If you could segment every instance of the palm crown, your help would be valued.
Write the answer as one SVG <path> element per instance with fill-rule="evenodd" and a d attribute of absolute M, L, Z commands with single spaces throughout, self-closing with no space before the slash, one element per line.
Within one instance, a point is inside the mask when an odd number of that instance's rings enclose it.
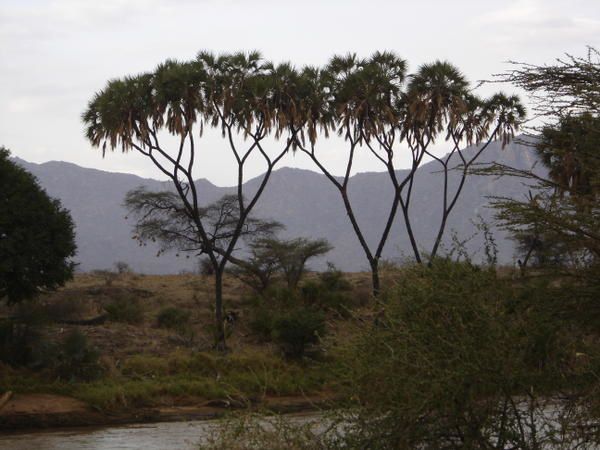
<path fill-rule="evenodd" d="M 128 150 L 135 140 L 148 145 L 153 134 L 162 128 L 175 135 L 185 135 L 197 123 L 201 134 L 205 122 L 215 127 L 232 126 L 242 133 L 274 134 L 278 138 L 286 131 L 315 143 L 320 133 L 326 137 L 333 128 L 342 136 L 367 140 L 392 128 L 399 130 L 402 137 L 408 140 L 461 137 L 468 143 L 478 142 L 491 132 L 504 139 L 511 135 L 526 113 L 518 98 L 497 94 L 484 101 L 471 93 L 468 81 L 451 63 L 438 61 L 421 66 L 416 73 L 407 76 L 405 60 L 390 52 L 377 52 L 364 60 L 353 54 L 333 57 L 324 68 L 306 67 L 299 70 L 289 63 L 275 65 L 263 59 L 258 52 L 215 55 L 209 52 L 200 52 L 195 60 L 186 62 L 167 60 L 152 72 L 110 81 L 105 88 L 94 96 L 83 116 L 87 136 L 93 145 Z"/>

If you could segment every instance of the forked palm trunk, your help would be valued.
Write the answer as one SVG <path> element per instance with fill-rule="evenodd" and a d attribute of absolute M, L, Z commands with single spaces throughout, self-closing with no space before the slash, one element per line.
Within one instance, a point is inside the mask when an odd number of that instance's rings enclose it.
<path fill-rule="evenodd" d="M 378 261 L 379 260 L 375 259 L 370 262 L 370 264 L 372 275 L 372 289 L 373 295 L 374 297 L 378 297 L 380 293 L 380 282 L 378 266 Z"/>

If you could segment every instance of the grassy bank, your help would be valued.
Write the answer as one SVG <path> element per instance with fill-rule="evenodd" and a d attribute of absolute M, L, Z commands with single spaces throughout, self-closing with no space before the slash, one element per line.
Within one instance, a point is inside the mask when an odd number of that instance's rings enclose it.
<path fill-rule="evenodd" d="M 61 394 L 79 399 L 99 410 L 106 412 L 145 407 L 218 403 L 238 407 L 259 403 L 266 398 L 302 396 L 329 396 L 336 391 L 332 362 L 315 341 L 310 346 L 310 355 L 291 358 L 273 336 L 276 323 L 286 326 L 281 316 L 291 302 L 303 302 L 294 294 L 277 291 L 275 300 L 260 298 L 233 277 L 225 279 L 226 311 L 233 313 L 237 319 L 227 327 L 229 352 L 223 355 L 212 351 L 212 279 L 207 276 L 187 274 L 172 276 L 147 276 L 128 273 L 120 274 L 102 272 L 79 275 L 62 290 L 42 297 L 38 302 L 10 308 L 4 307 L 0 313 L 5 318 L 18 315 L 31 323 L 31 333 L 19 337 L 17 356 L 24 358 L 22 364 L 3 364 L 0 371 L 0 392 Z M 311 307 L 311 321 L 316 314 L 330 338 L 343 329 L 345 320 L 336 308 Z M 345 295 L 368 295 L 368 275 L 351 274 Z M 72 323 L 106 315 L 101 323 L 83 325 Z M 314 296 L 316 275 L 308 275 Z"/>
<path fill-rule="evenodd" d="M 222 401 L 225 406 L 230 405 L 236 407 L 259 403 L 267 397 L 327 394 L 333 381 L 328 375 L 327 364 L 310 362 L 302 364 L 284 361 L 277 356 L 268 356 L 255 351 L 220 357 L 205 352 L 191 355 L 177 354 L 167 358 L 144 355 L 135 355 L 124 361 L 120 375 L 104 376 L 92 381 L 73 381 L 57 379 L 29 371 L 4 369 L 0 381 L 3 390 L 9 390 L 18 393 L 50 393 L 70 396 L 84 401 L 95 408 L 105 411 L 142 407 L 195 404 L 201 404 L 216 400 Z"/>

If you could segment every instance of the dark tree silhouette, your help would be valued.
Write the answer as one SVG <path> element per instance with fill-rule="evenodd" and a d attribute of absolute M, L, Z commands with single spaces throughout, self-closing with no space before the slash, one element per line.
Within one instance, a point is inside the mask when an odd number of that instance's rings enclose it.
<path fill-rule="evenodd" d="M 470 170 L 493 140 L 501 139 L 503 146 L 513 137 L 515 131 L 525 117 L 525 110 L 516 96 L 509 97 L 501 93 L 495 94 L 487 100 L 479 99 L 470 92 L 469 84 L 461 73 L 449 63 L 440 61 L 420 67 L 407 87 L 407 113 L 404 127 L 407 141 L 411 147 L 416 147 L 416 154 L 424 154 L 439 164 L 443 178 L 442 203 L 439 227 L 429 257 L 430 262 L 436 257 L 445 231 L 448 218 L 459 198 L 468 176 Z M 416 259 L 420 262 L 422 258 L 412 233 L 408 208 L 410 200 L 411 188 L 401 202 L 405 221 Z M 448 153 L 441 158 L 428 148 L 430 144 L 442 136 L 450 145 Z M 449 184 L 449 175 L 451 171 L 458 171 L 459 175 L 457 186 L 452 190 Z M 464 151 L 464 145 L 479 145 L 472 155 L 467 155 Z"/>
<path fill-rule="evenodd" d="M 189 216 L 183 203 L 176 193 L 168 191 L 153 192 L 141 187 L 127 192 L 124 205 L 137 220 L 134 229 L 134 237 L 144 244 L 151 241 L 160 244 L 159 254 L 164 251 L 175 250 L 199 256 L 205 254 L 207 245 L 219 256 L 223 256 L 233 239 L 264 239 L 272 236 L 274 232 L 282 228 L 281 224 L 275 221 L 267 221 L 248 216 L 241 230 L 237 230 L 240 212 L 237 195 L 226 195 L 215 202 L 199 208 L 199 216 L 203 223 L 208 239 L 208 243 L 198 234 L 193 219 Z M 230 262 L 237 264 L 244 264 L 231 253 L 228 257 Z"/>
<path fill-rule="evenodd" d="M 60 202 L 49 197 L 32 175 L 9 159 L 9 151 L 0 146 L 0 300 L 6 299 L 10 304 L 33 298 L 41 292 L 55 289 L 73 277 L 74 263 L 70 260 L 75 254 L 76 248 L 73 222 L 68 211 L 61 206 Z"/>
<path fill-rule="evenodd" d="M 540 157 L 543 164 L 548 170 L 548 176 L 543 176 L 533 171 L 525 171 L 498 164 L 491 164 L 478 172 L 487 174 L 519 177 L 532 183 L 536 191 L 526 199 L 495 198 L 494 205 L 498 211 L 498 218 L 518 241 L 531 244 L 523 247 L 525 255 L 523 262 L 525 266 L 529 255 L 533 253 L 547 265 L 589 269 L 582 278 L 591 292 L 598 287 L 597 283 L 600 266 L 600 212 L 599 208 L 600 188 L 600 161 L 598 150 L 600 146 L 600 54 L 595 48 L 589 48 L 586 57 L 567 56 L 550 65 L 538 66 L 529 64 L 515 63 L 513 69 L 500 76 L 501 81 L 514 83 L 529 94 L 534 104 L 534 111 L 542 120 L 542 124 L 528 131 L 535 137 L 529 141 Z"/>

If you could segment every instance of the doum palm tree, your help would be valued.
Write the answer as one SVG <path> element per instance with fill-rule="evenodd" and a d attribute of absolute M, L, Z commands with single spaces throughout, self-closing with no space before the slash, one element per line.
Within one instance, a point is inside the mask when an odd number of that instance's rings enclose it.
<path fill-rule="evenodd" d="M 303 127 L 294 116 L 297 72 L 289 65 L 274 66 L 266 61 L 257 52 L 231 54 L 216 56 L 207 52 L 200 52 L 195 60 L 187 62 L 167 61 L 149 73 L 110 81 L 105 88 L 94 96 L 83 115 L 87 137 L 93 145 L 103 150 L 120 148 L 124 152 L 134 150 L 151 160 L 161 173 L 169 178 L 183 206 L 182 212 L 193 225 L 200 245 L 197 253 L 206 255 L 215 270 L 215 349 L 226 350 L 223 305 L 223 274 L 251 212 L 260 198 L 275 166 L 295 143 L 294 131 Z M 194 179 L 194 171 L 198 157 L 198 146 L 206 126 L 220 128 L 227 146 L 233 155 L 237 166 L 236 214 L 229 238 L 221 248 L 211 236 Z M 248 160 L 256 155 L 263 161 L 265 169 L 256 191 L 247 196 L 243 189 L 245 168 Z M 165 132 L 177 138 L 177 144 L 165 145 Z M 276 137 L 269 150 L 264 142 L 269 135 Z"/>
<path fill-rule="evenodd" d="M 202 248 L 215 270 L 216 347 L 226 348 L 223 324 L 222 277 L 245 223 L 264 190 L 274 168 L 290 150 L 304 152 L 338 190 L 353 229 L 368 261 L 372 273 L 373 293 L 379 295 L 379 263 L 399 209 L 417 262 L 424 260 L 409 217 L 415 177 L 426 155 L 439 163 L 443 171 L 442 212 L 430 259 L 436 256 L 449 216 L 461 193 L 470 167 L 495 138 L 507 143 L 526 113 L 517 98 L 497 94 L 484 101 L 473 95 L 464 76 L 451 64 L 440 61 L 420 67 L 415 74 L 407 75 L 406 62 L 391 52 L 377 52 L 365 60 L 354 55 L 336 56 L 323 68 L 307 67 L 297 70 L 289 64 L 272 65 L 255 52 L 219 55 L 201 51 L 195 60 L 187 62 L 167 61 L 150 73 L 111 81 L 91 100 L 83 117 L 91 144 L 104 149 L 135 150 L 151 160 L 171 181 L 196 229 Z M 220 128 L 226 145 L 236 161 L 238 216 L 231 240 L 221 248 L 212 241 L 203 222 L 193 172 L 197 157 L 197 147 L 206 126 Z M 375 243 L 369 243 L 358 221 L 348 191 L 356 153 L 365 150 L 382 164 L 389 177 L 393 194 L 387 214 Z M 319 138 L 326 139 L 333 130 L 347 143 L 347 157 L 343 177 L 337 177 L 324 165 L 317 149 Z M 251 196 L 244 192 L 245 168 L 254 155 L 263 160 L 265 171 L 257 189 Z M 399 177 L 395 158 L 408 152 L 412 164 L 405 176 Z M 431 145 L 440 139 L 450 144 L 449 154 L 441 158 L 431 151 Z M 449 171 L 457 169 L 461 176 L 457 187 L 451 193 L 448 182 Z M 461 148 L 470 144 L 481 144 L 474 156 L 467 157 Z M 165 148 L 162 137 L 165 132 L 177 138 L 178 144 Z"/>
<path fill-rule="evenodd" d="M 399 208 L 402 212 L 406 230 L 416 261 L 420 263 L 423 257 L 410 220 L 410 210 L 415 178 L 425 155 L 442 164 L 443 171 L 442 211 L 438 228 L 429 257 L 431 261 L 437 254 L 449 216 L 459 197 L 466 180 L 469 169 L 493 140 L 501 138 L 505 144 L 524 117 L 525 112 L 518 98 L 497 94 L 484 101 L 473 95 L 466 79 L 455 67 L 446 62 L 437 62 L 420 67 L 415 74 L 407 75 L 405 61 L 394 54 L 376 52 L 370 58 L 362 59 L 353 54 L 334 57 L 323 70 L 310 72 L 310 92 L 303 95 L 312 100 L 303 112 L 313 126 L 310 139 L 299 142 L 298 148 L 307 155 L 338 190 L 353 229 L 369 263 L 372 275 L 373 292 L 376 297 L 380 293 L 379 264 Z M 382 164 L 389 178 L 393 195 L 388 207 L 388 212 L 374 245 L 370 244 L 357 219 L 356 212 L 348 193 L 353 165 L 357 152 L 364 149 Z M 335 129 L 348 145 L 345 170 L 341 177 L 336 177 L 324 164 L 317 148 L 317 123 L 326 136 L 329 130 Z M 441 138 L 450 143 L 450 152 L 442 159 L 430 150 L 432 144 Z M 411 164 L 404 176 L 400 177 L 395 158 L 408 152 Z M 458 168 L 461 175 L 458 186 L 453 193 L 449 191 L 448 180 L 449 171 Z M 465 158 L 462 145 L 481 144 L 473 157 Z M 457 168 L 450 165 L 458 159 Z"/>

